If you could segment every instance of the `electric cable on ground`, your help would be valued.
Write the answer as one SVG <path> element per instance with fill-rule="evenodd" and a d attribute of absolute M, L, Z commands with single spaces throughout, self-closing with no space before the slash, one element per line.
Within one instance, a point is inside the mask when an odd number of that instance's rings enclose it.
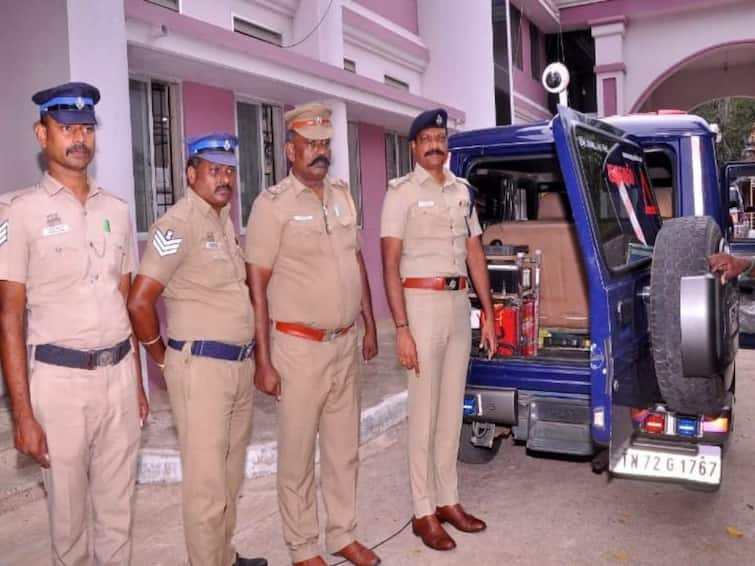
<path fill-rule="evenodd" d="M 384 544 L 388 542 L 403 532 L 411 523 L 411 519 L 410 519 L 395 532 L 389 536 L 379 542 L 370 548 L 370 550 L 374 550 Z M 348 562 L 348 559 L 343 559 L 338 562 L 332 563 L 327 566 L 339 566 Z"/>

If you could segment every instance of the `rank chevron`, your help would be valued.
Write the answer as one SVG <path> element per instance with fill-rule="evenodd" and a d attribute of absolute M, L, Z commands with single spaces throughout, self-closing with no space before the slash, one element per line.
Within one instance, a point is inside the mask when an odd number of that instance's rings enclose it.
<path fill-rule="evenodd" d="M 182 240 L 181 238 L 174 238 L 173 230 L 168 230 L 164 233 L 156 228 L 152 242 L 154 247 L 159 255 L 162 257 L 176 254 L 179 250 Z"/>

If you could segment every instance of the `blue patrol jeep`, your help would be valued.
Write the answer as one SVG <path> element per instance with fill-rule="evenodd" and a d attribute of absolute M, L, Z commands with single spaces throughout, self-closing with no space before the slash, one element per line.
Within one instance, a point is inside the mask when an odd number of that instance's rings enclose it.
<path fill-rule="evenodd" d="M 689 115 L 642 115 L 596 120 L 561 105 L 552 121 L 458 133 L 450 137 L 451 169 L 475 186 L 475 203 L 481 222 L 501 345 L 492 360 L 479 349 L 479 324 L 473 313 L 473 344 L 467 379 L 459 459 L 480 464 L 493 458 L 501 446 L 501 433 L 510 428 L 514 439 L 532 451 L 591 457 L 594 469 L 618 476 L 678 482 L 710 489 L 719 487 L 722 476 L 722 453 L 732 428 L 736 355 L 739 331 L 737 282 L 723 283 L 708 272 L 707 255 L 728 249 L 731 232 L 728 185 L 722 192 L 715 159 L 716 131 L 701 118 Z"/>

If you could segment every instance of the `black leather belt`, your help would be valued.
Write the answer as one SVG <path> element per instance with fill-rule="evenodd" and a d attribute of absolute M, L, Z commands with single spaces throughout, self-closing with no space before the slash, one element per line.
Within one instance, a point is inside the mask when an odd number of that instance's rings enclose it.
<path fill-rule="evenodd" d="M 117 365 L 131 350 L 131 338 L 127 338 L 113 347 L 102 349 L 85 351 L 67 348 L 50 344 L 36 345 L 34 356 L 36 360 L 48 364 L 71 368 L 92 370 L 98 367 Z"/>
<path fill-rule="evenodd" d="M 237 345 L 214 341 L 205 340 L 191 341 L 191 351 L 192 355 L 207 357 L 230 361 L 242 361 L 252 356 L 254 352 L 255 342 L 253 339 L 249 344 Z M 169 338 L 168 342 L 168 346 L 176 350 L 181 351 L 186 343 L 186 341 L 180 341 Z"/>

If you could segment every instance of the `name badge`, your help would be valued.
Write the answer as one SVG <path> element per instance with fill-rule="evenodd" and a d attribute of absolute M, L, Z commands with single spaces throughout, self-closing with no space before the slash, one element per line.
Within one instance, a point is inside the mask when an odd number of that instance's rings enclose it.
<path fill-rule="evenodd" d="M 293 215 L 293 220 L 298 221 L 310 221 L 314 218 L 313 217 L 312 215 L 295 215 L 294 217 Z"/>
<path fill-rule="evenodd" d="M 416 205 L 420 208 L 427 208 L 435 206 L 435 201 L 418 201 Z"/>
<path fill-rule="evenodd" d="M 221 244 L 218 242 L 212 241 L 208 241 L 204 244 L 206 249 L 215 250 L 221 249 Z"/>
<path fill-rule="evenodd" d="M 45 237 L 65 233 L 70 231 L 70 226 L 66 224 L 58 224 L 54 225 L 45 227 L 42 231 L 42 235 Z"/>

